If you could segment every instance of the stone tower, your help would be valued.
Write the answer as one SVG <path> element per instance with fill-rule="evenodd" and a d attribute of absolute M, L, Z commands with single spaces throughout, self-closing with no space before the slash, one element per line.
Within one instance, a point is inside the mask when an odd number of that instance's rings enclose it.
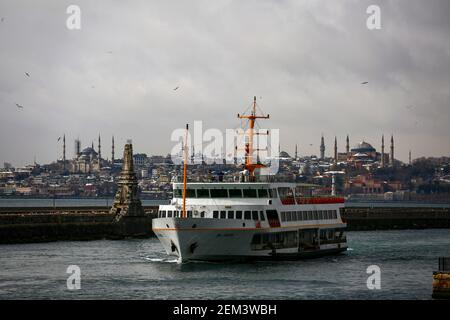
<path fill-rule="evenodd" d="M 320 158 L 322 161 L 325 157 L 325 146 L 323 134 L 322 135 L 321 139 L 320 152 Z"/>
<path fill-rule="evenodd" d="M 394 166 L 394 139 L 392 134 L 391 136 L 391 142 L 390 151 L 390 155 L 389 159 L 391 167 L 392 166 Z"/>
<path fill-rule="evenodd" d="M 141 217 L 145 216 L 141 202 L 138 195 L 138 184 L 136 175 L 134 171 L 133 159 L 132 144 L 125 144 L 124 151 L 122 171 L 119 177 L 118 184 L 118 188 L 113 205 L 110 211 L 110 213 L 114 215 L 114 221 L 118 222 L 125 217 Z"/>
<path fill-rule="evenodd" d="M 384 144 L 384 133 L 382 136 L 381 152 L 381 167 L 384 167 L 385 165 L 385 159 Z"/>

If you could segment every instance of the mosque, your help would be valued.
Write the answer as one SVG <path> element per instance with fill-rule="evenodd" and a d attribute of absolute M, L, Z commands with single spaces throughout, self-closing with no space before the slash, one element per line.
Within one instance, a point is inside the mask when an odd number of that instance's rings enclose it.
<path fill-rule="evenodd" d="M 102 158 L 101 151 L 101 138 L 99 134 L 98 141 L 98 145 L 97 152 L 94 148 L 94 144 L 92 141 L 92 145 L 81 150 L 81 141 L 78 139 L 75 140 L 75 150 L 74 159 L 66 161 L 66 151 L 65 134 L 63 140 L 63 156 L 60 162 L 63 166 L 63 171 L 68 171 L 71 173 L 82 173 L 86 174 L 91 173 L 96 173 L 100 172 L 102 168 L 112 165 L 115 161 L 114 156 L 114 135 L 112 138 L 112 148 L 111 161 Z"/>
<path fill-rule="evenodd" d="M 361 141 L 351 148 L 350 149 L 349 137 L 347 134 L 346 143 L 346 149 L 344 153 L 338 153 L 337 140 L 335 136 L 333 161 L 335 165 L 339 162 L 345 162 L 356 167 L 377 163 L 379 167 L 394 166 L 394 138 L 392 134 L 391 138 L 390 153 L 385 153 L 384 135 L 382 135 L 381 142 L 381 152 L 379 152 L 369 143 L 365 141 Z M 323 135 L 321 139 L 320 151 L 321 159 L 325 159 L 325 147 Z"/>

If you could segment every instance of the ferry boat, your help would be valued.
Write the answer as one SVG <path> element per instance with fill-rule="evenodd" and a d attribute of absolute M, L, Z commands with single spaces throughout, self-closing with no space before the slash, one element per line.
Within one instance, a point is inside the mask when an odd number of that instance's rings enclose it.
<path fill-rule="evenodd" d="M 259 182 L 254 170 L 263 167 L 261 163 L 253 163 L 253 152 L 252 143 L 255 120 L 260 118 L 267 119 L 268 116 L 256 116 L 256 98 L 254 98 L 253 107 L 250 115 L 237 117 L 249 119 L 248 139 L 245 148 L 245 158 L 246 180 L 237 182 L 188 183 L 186 170 L 187 156 L 187 149 L 185 144 L 184 174 L 182 183 L 173 183 L 173 198 L 170 204 L 159 206 L 158 217 L 152 220 L 152 229 L 162 244 L 167 254 L 176 256 L 180 262 L 195 261 L 255 260 L 278 259 L 286 260 L 313 257 L 329 254 L 335 254 L 348 250 L 345 233 L 346 226 L 341 217 L 341 210 L 344 206 L 344 198 L 333 196 L 321 196 L 313 195 L 314 185 L 292 183 L 272 182 Z"/>

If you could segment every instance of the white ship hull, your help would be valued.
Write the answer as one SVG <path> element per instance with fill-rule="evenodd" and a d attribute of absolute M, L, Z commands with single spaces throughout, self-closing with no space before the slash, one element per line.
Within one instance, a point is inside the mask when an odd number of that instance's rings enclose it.
<path fill-rule="evenodd" d="M 153 220 L 153 229 L 168 255 L 176 256 L 182 262 L 192 260 L 212 261 L 237 260 L 294 259 L 313 257 L 328 254 L 338 253 L 346 250 L 347 246 L 345 237 L 331 241 L 320 241 L 320 230 L 343 230 L 346 224 L 332 222 L 317 224 L 312 223 L 306 224 L 291 223 L 291 225 L 272 228 L 267 222 L 247 220 L 228 220 L 205 218 L 158 218 Z M 255 242 L 255 238 L 260 240 L 264 237 L 275 239 L 279 234 L 289 234 L 290 239 L 284 239 L 273 243 Z"/>

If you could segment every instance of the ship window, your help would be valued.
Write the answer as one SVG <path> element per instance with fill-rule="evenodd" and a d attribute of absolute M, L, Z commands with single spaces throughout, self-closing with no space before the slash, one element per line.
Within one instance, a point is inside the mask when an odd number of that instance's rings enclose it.
<path fill-rule="evenodd" d="M 286 221 L 286 212 L 281 212 L 281 221 L 284 221 L 282 222 Z"/>
<path fill-rule="evenodd" d="M 203 218 L 205 217 L 205 213 L 203 210 L 200 214 L 200 217 Z"/>
<path fill-rule="evenodd" d="M 214 198 L 227 198 L 228 196 L 228 190 L 226 189 L 212 189 L 210 190 L 211 194 L 211 197 Z"/>
<path fill-rule="evenodd" d="M 188 210 L 187 213 L 187 217 L 192 217 L 192 211 Z"/>
<path fill-rule="evenodd" d="M 197 189 L 197 197 L 200 198 L 208 198 L 210 197 L 209 193 L 209 189 Z"/>
<path fill-rule="evenodd" d="M 293 193 L 291 188 L 289 187 L 279 187 L 278 190 L 280 197 L 281 198 L 289 198 L 293 197 Z"/>
<path fill-rule="evenodd" d="M 265 216 L 263 211 L 260 211 L 260 219 L 261 221 L 265 221 Z"/>
<path fill-rule="evenodd" d="M 274 189 L 270 189 L 271 197 L 274 198 L 278 198 L 277 191 L 275 188 Z"/>
<path fill-rule="evenodd" d="M 267 189 L 259 189 L 258 192 L 258 197 L 261 198 L 266 198 L 268 197 L 268 193 Z"/>
<path fill-rule="evenodd" d="M 230 219 L 234 219 L 234 211 L 228 211 L 228 215 L 227 218 Z"/>
<path fill-rule="evenodd" d="M 219 216 L 219 212 L 217 211 L 213 211 L 213 218 L 217 219 Z"/>
<path fill-rule="evenodd" d="M 330 210 L 328 210 L 327 219 L 332 219 L 332 211 Z"/>
<path fill-rule="evenodd" d="M 307 215 L 307 211 L 302 211 L 302 219 L 303 221 L 307 221 L 308 220 Z"/>
<path fill-rule="evenodd" d="M 291 221 L 292 219 L 291 212 L 287 211 L 289 212 L 286 212 L 286 219 L 287 221 Z"/>
<path fill-rule="evenodd" d="M 182 196 L 182 189 L 174 189 L 174 197 L 177 198 L 181 198 Z"/>
<path fill-rule="evenodd" d="M 317 220 L 318 219 L 317 214 L 318 214 L 317 211 L 313 211 L 313 220 Z"/>
<path fill-rule="evenodd" d="M 320 210 L 318 212 L 318 219 L 321 220 L 323 219 L 323 212 L 324 211 Z"/>
<path fill-rule="evenodd" d="M 243 192 L 244 198 L 256 198 L 256 189 L 244 189 Z"/>
<path fill-rule="evenodd" d="M 337 211 L 333 211 L 333 218 L 336 219 L 337 219 Z"/>
<path fill-rule="evenodd" d="M 250 220 L 251 218 L 251 211 L 244 211 L 244 219 L 246 220 Z"/>
<path fill-rule="evenodd" d="M 187 189 L 186 192 L 186 197 L 189 198 L 196 198 L 196 189 Z"/>
<path fill-rule="evenodd" d="M 172 211 L 170 210 L 168 211 L 167 212 L 167 217 L 170 218 L 172 217 Z"/>
<path fill-rule="evenodd" d="M 258 211 L 252 211 L 252 219 L 254 220 L 258 220 Z"/>
<path fill-rule="evenodd" d="M 236 211 L 236 219 L 242 219 L 242 211 Z"/>
<path fill-rule="evenodd" d="M 165 218 L 166 216 L 166 211 L 160 211 L 160 217 Z"/>
<path fill-rule="evenodd" d="M 230 198 L 242 198 L 242 190 L 240 189 L 229 189 L 229 194 Z"/>
<path fill-rule="evenodd" d="M 307 214 L 307 220 L 312 220 L 312 211 L 308 211 Z"/>
<path fill-rule="evenodd" d="M 225 219 L 226 217 L 226 211 L 220 211 L 220 219 Z"/>
<path fill-rule="evenodd" d="M 302 212 L 301 211 L 297 211 L 297 221 L 301 221 L 302 219 Z"/>

